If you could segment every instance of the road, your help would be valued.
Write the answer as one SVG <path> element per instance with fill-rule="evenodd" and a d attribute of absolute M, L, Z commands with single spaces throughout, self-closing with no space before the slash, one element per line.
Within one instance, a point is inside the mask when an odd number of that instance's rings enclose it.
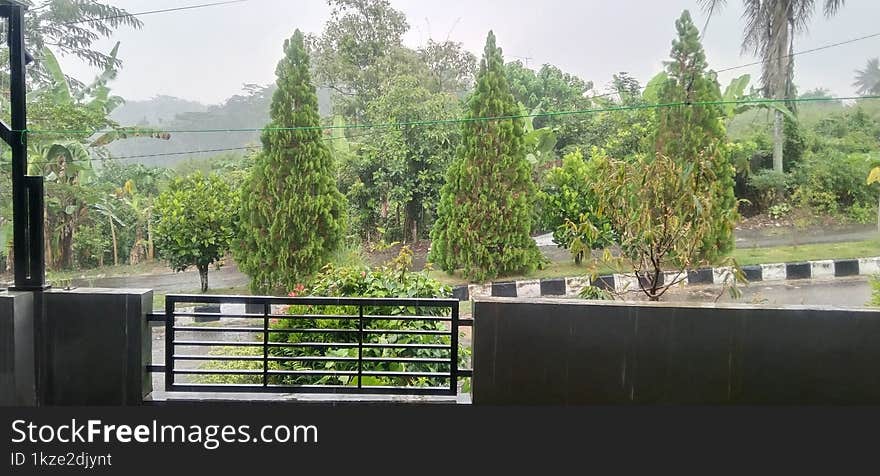
<path fill-rule="evenodd" d="M 742 296 L 734 301 L 727 293 L 716 287 L 708 286 L 697 286 L 671 290 L 666 301 L 701 302 L 713 302 L 718 295 L 723 294 L 717 302 L 777 305 L 815 305 L 849 307 L 865 307 L 871 298 L 871 288 L 869 278 L 865 276 L 848 278 L 839 278 L 824 280 L 802 280 L 775 282 L 752 283 L 742 288 Z"/>

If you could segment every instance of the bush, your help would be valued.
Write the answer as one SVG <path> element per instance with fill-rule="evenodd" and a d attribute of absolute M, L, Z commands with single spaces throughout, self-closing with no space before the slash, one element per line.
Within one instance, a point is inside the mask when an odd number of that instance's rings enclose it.
<path fill-rule="evenodd" d="M 566 224 L 570 222 L 577 223 L 588 221 L 600 232 L 600 236 L 590 242 L 595 249 L 603 248 L 614 242 L 614 235 L 609 222 L 598 210 L 598 201 L 593 190 L 592 181 L 596 179 L 596 169 L 594 161 L 585 161 L 579 149 L 564 156 L 562 166 L 551 169 L 546 176 L 539 197 L 542 224 L 545 229 L 553 230 L 554 241 L 560 248 L 569 249 L 575 241 L 587 242 L 587 238 Z M 574 254 L 575 263 L 580 263 L 584 254 L 583 250 Z"/>
<path fill-rule="evenodd" d="M 812 154 L 794 171 L 795 192 L 793 197 L 800 205 L 833 214 L 856 205 L 863 205 L 873 204 L 875 197 L 870 187 L 866 182 L 870 166 L 866 156 L 860 153 L 846 154 L 834 151 L 829 151 L 821 155 Z"/>
<path fill-rule="evenodd" d="M 338 267 L 327 265 L 308 287 L 302 286 L 291 294 L 336 297 L 412 298 L 442 298 L 451 296 L 451 289 L 423 273 L 410 271 L 412 252 L 405 246 L 399 256 L 387 265 L 374 269 L 358 266 Z M 271 323 L 271 328 L 276 331 L 290 328 L 335 329 L 335 332 L 317 332 L 309 334 L 272 332 L 269 339 L 273 342 L 298 343 L 306 339 L 310 342 L 357 342 L 359 308 L 351 306 L 291 306 L 286 312 L 291 315 L 330 316 L 326 318 L 290 319 L 280 318 Z M 365 321 L 365 329 L 375 331 L 367 334 L 370 343 L 403 344 L 451 344 L 450 336 L 398 334 L 396 331 L 448 331 L 448 324 L 439 321 L 391 320 Z M 401 358 L 442 359 L 447 357 L 447 353 L 441 349 L 363 348 L 363 356 L 369 358 Z M 270 350 L 275 357 L 319 357 L 354 358 L 358 356 L 358 348 L 291 348 L 277 347 Z M 364 362 L 363 371 L 402 372 L 448 372 L 448 364 L 440 363 L 382 362 Z M 295 385 L 357 385 L 356 376 L 342 375 L 315 376 L 306 375 L 276 377 L 272 384 Z M 407 377 L 363 377 L 362 383 L 366 386 L 442 386 L 448 384 L 448 379 L 432 377 Z M 378 306 L 364 308 L 364 315 L 403 316 L 449 316 L 450 308 L 425 308 Z M 280 363 L 284 370 L 357 371 L 357 361 L 296 361 Z M 460 352 L 460 361 L 468 357 L 465 352 Z M 386 334 L 383 330 L 394 331 Z"/>
<path fill-rule="evenodd" d="M 774 205 L 769 208 L 769 214 L 772 219 L 777 220 L 786 217 L 792 210 L 790 206 L 786 203 L 779 203 L 781 204 Z"/>
<path fill-rule="evenodd" d="M 860 224 L 866 224 L 875 223 L 877 216 L 877 209 L 876 205 L 862 204 L 855 204 L 847 212 L 848 217 L 853 221 Z"/>
<path fill-rule="evenodd" d="M 754 201 L 754 205 L 757 211 L 764 211 L 772 207 L 777 200 L 786 195 L 790 184 L 790 178 L 788 174 L 772 170 L 761 170 L 753 174 L 748 179 L 748 185 L 753 191 Z"/>

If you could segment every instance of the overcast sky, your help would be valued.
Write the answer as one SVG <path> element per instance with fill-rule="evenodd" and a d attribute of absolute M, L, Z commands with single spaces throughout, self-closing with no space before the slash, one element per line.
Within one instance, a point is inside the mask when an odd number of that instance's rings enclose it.
<path fill-rule="evenodd" d="M 489 28 L 494 30 L 507 61 L 526 58 L 533 69 L 548 62 L 594 83 L 604 91 L 614 72 L 628 71 L 644 83 L 662 68 L 662 61 L 669 55 L 675 20 L 683 9 L 690 9 L 701 29 L 706 18 L 694 0 L 391 0 L 392 5 L 405 13 L 412 27 L 404 42 L 414 48 L 429 39 L 458 41 L 479 57 Z M 143 16 L 144 28 L 136 30 L 125 28 L 99 46 L 109 51 L 115 41 L 122 41 L 120 55 L 125 64 L 113 86 L 115 93 L 129 100 L 148 99 L 157 95 L 169 95 L 216 104 L 239 92 L 244 83 L 273 83 L 275 66 L 281 55 L 282 42 L 297 28 L 309 33 L 320 33 L 330 13 L 325 0 L 251 0 L 246 3 Z M 801 91 L 826 86 L 837 96 L 852 95 L 854 70 L 863 66 L 868 58 L 880 56 L 880 36 L 864 41 L 796 57 L 796 83 Z M 880 0 L 847 0 L 845 8 L 829 21 L 818 11 L 808 34 L 797 38 L 795 47 L 797 51 L 880 32 Z M 755 61 L 755 57 L 740 55 L 742 1 L 730 0 L 723 13 L 713 18 L 703 41 L 711 68 L 719 69 Z M 107 0 L 131 13 L 203 3 L 208 0 Z M 67 72 L 80 79 L 89 79 L 96 73 L 70 57 L 60 59 Z M 722 74 L 722 82 L 742 73 L 759 74 L 758 66 Z"/>

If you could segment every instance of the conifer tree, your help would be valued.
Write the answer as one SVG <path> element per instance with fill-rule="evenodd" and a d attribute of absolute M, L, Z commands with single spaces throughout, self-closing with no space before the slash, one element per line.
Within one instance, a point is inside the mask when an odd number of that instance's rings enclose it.
<path fill-rule="evenodd" d="M 276 72 L 278 88 L 273 97 L 270 112 L 270 121 L 261 136 L 263 147 L 242 190 L 241 231 L 235 255 L 241 270 L 250 276 L 252 291 L 265 293 L 291 290 L 326 263 L 329 254 L 337 248 L 344 236 L 346 206 L 344 197 L 337 189 L 335 164 L 329 148 L 322 138 L 316 90 L 309 76 L 309 57 L 305 49 L 303 35 L 298 29 L 291 39 L 284 42 L 285 57 L 279 62 Z"/>
<path fill-rule="evenodd" d="M 704 103 L 722 100 L 721 90 L 714 72 L 708 70 L 706 57 L 700 41 L 700 34 L 686 9 L 676 22 L 677 36 L 673 43 L 670 61 L 666 62 L 667 79 L 659 91 L 659 102 L 663 104 L 684 104 L 657 108 L 658 127 L 655 139 L 655 152 L 685 165 L 689 162 L 708 161 L 704 174 L 697 178 L 701 191 L 707 194 L 713 220 L 710 233 L 706 234 L 702 244 L 701 253 L 703 260 L 714 260 L 728 254 L 734 246 L 733 229 L 737 214 L 737 205 L 734 189 L 734 170 L 727 151 L 727 138 L 721 105 Z"/>
<path fill-rule="evenodd" d="M 442 190 L 437 220 L 432 231 L 431 260 L 449 273 L 460 268 L 469 280 L 480 281 L 507 274 L 533 270 L 541 263 L 541 256 L 534 241 L 530 236 L 534 188 L 530 165 L 524 153 L 524 122 L 521 118 L 499 119 L 477 119 L 515 116 L 521 113 L 507 83 L 501 49 L 497 48 L 494 34 L 490 31 L 481 63 L 476 88 L 469 100 L 467 111 L 468 120 L 463 125 L 462 142 Z"/>

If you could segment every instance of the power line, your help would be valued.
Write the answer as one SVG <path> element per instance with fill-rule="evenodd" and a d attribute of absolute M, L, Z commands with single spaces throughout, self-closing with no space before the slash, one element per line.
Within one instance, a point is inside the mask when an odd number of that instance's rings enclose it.
<path fill-rule="evenodd" d="M 880 37 L 880 32 L 878 32 L 873 34 L 851 39 L 814 48 L 801 51 L 780 56 L 781 57 L 775 58 L 771 57 L 770 59 L 789 58 L 800 55 L 811 53 L 844 45 L 860 41 L 877 37 Z M 763 60 L 746 64 L 722 69 L 715 71 L 719 73 L 743 68 L 763 64 Z"/>
<path fill-rule="evenodd" d="M 211 129 L 182 129 L 178 130 L 142 129 L 130 129 L 126 131 L 131 134 L 145 133 L 165 133 L 172 134 L 195 133 L 223 133 L 277 131 L 311 131 L 391 128 L 498 121 L 525 118 L 583 115 L 608 112 L 678 107 L 701 107 L 712 106 L 812 102 L 833 102 L 851 100 L 863 100 L 880 99 L 880 95 L 872 96 L 799 98 L 792 99 L 756 98 L 733 100 L 699 101 L 628 105 L 576 110 L 556 111 L 498 116 L 414 121 L 371 124 L 349 124 L 337 126 L 315 126 Z M 26 130 L 12 131 L 27 134 L 83 135 L 90 136 L 107 131 L 63 130 Z"/>
<path fill-rule="evenodd" d="M 135 17 L 155 14 L 189 10 L 206 8 L 208 7 L 228 5 L 247 2 L 251 0 L 231 0 L 227 1 L 210 3 L 171 8 L 156 10 L 133 13 L 128 13 L 76 21 L 63 23 L 63 25 L 72 25 L 120 18 Z"/>
<path fill-rule="evenodd" d="M 828 44 L 818 47 L 791 53 L 781 56 L 781 58 L 789 58 L 800 55 L 812 53 L 861 41 L 873 38 L 880 37 L 880 32 L 875 33 L 834 43 Z M 763 64 L 765 60 L 762 60 L 721 69 L 714 71 L 718 73 L 726 72 L 744 68 Z M 591 96 L 590 99 L 611 96 L 619 93 L 615 91 L 607 93 Z M 640 89 L 644 90 L 646 86 L 642 86 Z M 771 57 L 770 60 L 775 59 Z"/>
<path fill-rule="evenodd" d="M 114 161 L 172 156 L 189 155 L 209 153 L 225 152 L 262 149 L 263 145 L 253 145 L 251 146 L 235 147 L 211 149 L 205 149 L 175 152 L 124 156 L 118 157 L 103 157 L 84 159 L 72 159 L 65 162 L 81 163 L 107 160 Z M 327 142 L 344 139 L 348 140 L 374 136 L 391 132 L 392 131 L 381 131 L 355 135 L 348 137 L 331 137 L 320 139 Z M 47 160 L 32 160 L 31 163 L 36 164 L 47 164 L 52 162 Z"/>

